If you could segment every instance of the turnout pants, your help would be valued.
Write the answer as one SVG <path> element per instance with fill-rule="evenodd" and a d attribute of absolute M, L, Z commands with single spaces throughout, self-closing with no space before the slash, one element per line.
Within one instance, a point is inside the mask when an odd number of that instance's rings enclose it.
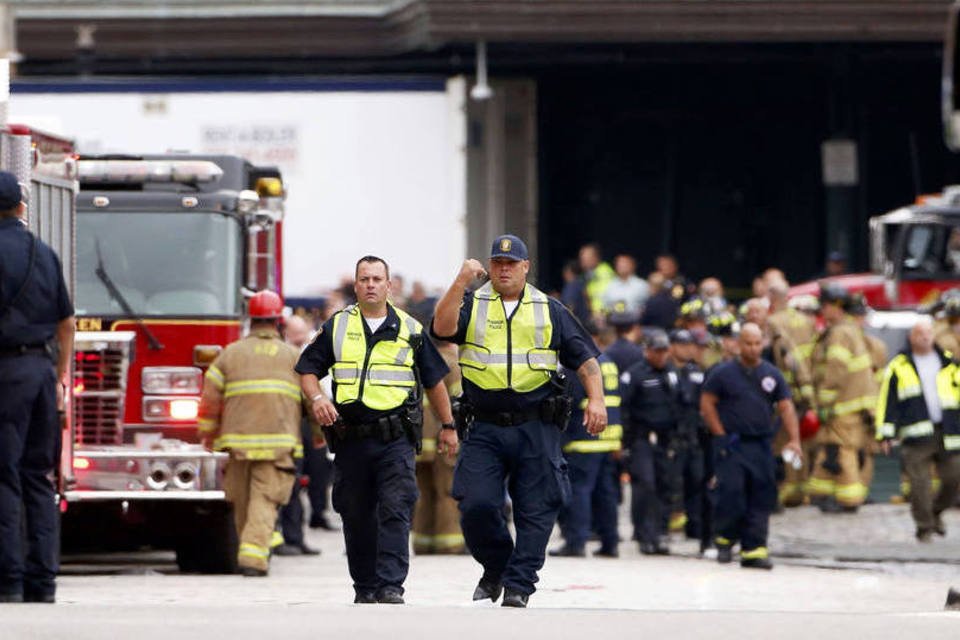
<path fill-rule="evenodd" d="M 839 505 L 849 507 L 858 507 L 865 501 L 868 489 L 862 480 L 860 451 L 863 447 L 864 431 L 859 413 L 834 419 L 818 436 L 820 442 L 808 488 L 811 498 L 823 498 L 834 497 Z"/>
<path fill-rule="evenodd" d="M 55 591 L 55 576 L 58 570 L 58 518 L 54 487 L 51 480 L 60 450 L 60 428 L 56 404 L 56 375 L 50 360 L 42 356 L 24 355 L 17 357 L 0 357 L 0 593 L 7 595 L 26 593 L 35 596 L 52 595 Z"/>
<path fill-rule="evenodd" d="M 775 506 L 777 495 L 775 467 L 770 440 L 765 438 L 742 438 L 728 447 L 717 446 L 715 461 L 716 483 L 714 490 L 716 503 L 714 521 L 717 545 L 731 545 L 739 540 L 741 547 L 741 559 L 768 557 L 767 544 L 769 517 Z"/>
<path fill-rule="evenodd" d="M 451 495 L 454 474 L 452 463 L 437 453 L 432 460 L 416 463 L 416 479 L 420 497 L 417 501 L 413 519 L 413 542 L 414 552 L 418 554 L 459 554 L 464 551 L 465 545 L 459 522 L 460 515 L 455 501 Z"/>
<path fill-rule="evenodd" d="M 357 592 L 375 592 L 385 587 L 395 587 L 402 592 L 409 566 L 409 539 L 414 506 L 418 496 L 415 475 L 415 450 L 407 439 L 401 438 L 385 444 L 375 437 L 339 442 L 335 458 L 332 502 L 334 509 L 341 515 L 350 574 Z"/>
<path fill-rule="evenodd" d="M 537 420 L 509 427 L 478 421 L 472 426 L 456 466 L 452 495 L 459 501 L 463 534 L 473 557 L 483 566 L 485 579 L 502 582 L 505 587 L 527 595 L 534 593 L 538 570 L 543 566 L 546 547 L 560 509 L 569 500 L 570 490 L 566 463 L 560 451 L 560 431 L 554 426 Z M 504 488 L 505 482 L 512 501 L 516 541 L 511 538 L 504 515 Z"/>
<path fill-rule="evenodd" d="M 294 470 L 277 461 L 256 461 L 231 459 L 227 466 L 224 479 L 225 498 L 233 504 L 236 528 L 239 540 L 238 565 L 266 571 L 269 566 L 270 544 L 277 520 L 278 510 L 290 497 L 295 478 Z"/>
<path fill-rule="evenodd" d="M 575 549 L 583 549 L 589 537 L 592 524 L 601 539 L 601 548 L 606 551 L 613 551 L 617 549 L 619 538 L 617 527 L 617 514 L 618 499 L 614 475 L 614 462 L 609 452 L 586 453 L 566 453 L 571 491 L 571 497 L 562 514 L 563 530 L 566 546 Z"/>
<path fill-rule="evenodd" d="M 943 444 L 942 431 L 938 428 L 934 437 L 916 443 L 904 444 L 901 452 L 903 465 L 909 479 L 911 489 L 909 495 L 912 515 L 918 531 L 932 531 L 935 527 L 936 517 L 954 504 L 960 484 L 960 453 L 945 451 Z M 940 478 L 940 488 L 935 494 L 931 492 L 931 466 L 935 467 Z"/>
<path fill-rule="evenodd" d="M 631 446 L 628 466 L 631 482 L 631 516 L 634 529 L 634 539 L 642 543 L 656 544 L 660 537 L 667 534 L 670 511 L 675 482 L 674 460 L 669 455 L 667 449 L 660 444 L 651 444 L 647 436 L 640 434 Z"/>

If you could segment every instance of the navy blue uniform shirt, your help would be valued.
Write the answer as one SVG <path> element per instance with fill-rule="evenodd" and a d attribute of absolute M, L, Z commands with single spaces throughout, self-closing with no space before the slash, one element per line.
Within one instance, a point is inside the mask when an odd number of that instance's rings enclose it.
<path fill-rule="evenodd" d="M 332 337 L 334 317 L 326 321 L 317 335 L 302 353 L 295 369 L 299 374 L 313 374 L 320 378 L 325 377 L 335 362 Z M 426 388 L 430 388 L 441 382 L 449 370 L 435 346 L 424 336 L 421 347 L 414 354 L 414 365 L 418 370 L 421 383 Z M 392 412 L 372 409 L 358 401 L 346 404 L 341 404 L 334 402 L 338 412 L 347 424 L 362 424 L 372 422 Z M 388 305 L 387 318 L 373 334 L 365 320 L 363 324 L 366 343 L 368 350 L 381 340 L 395 340 L 399 334 L 400 322 L 399 317 L 392 305 Z M 337 383 L 333 381 L 333 395 L 335 400 Z"/>
<path fill-rule="evenodd" d="M 744 366 L 738 359 L 718 364 L 709 371 L 702 392 L 717 395 L 717 409 L 720 420 L 726 432 L 750 436 L 764 437 L 773 435 L 775 426 L 773 405 L 782 400 L 791 398 L 791 392 L 780 371 L 773 364 L 762 360 L 758 366 L 751 370 Z"/>
<path fill-rule="evenodd" d="M 33 270 L 26 288 L 16 305 L 0 321 L 0 350 L 24 346 L 40 346 L 52 340 L 55 336 L 58 322 L 75 314 L 63 276 L 60 261 L 53 250 L 43 242 L 38 242 Z M 18 218 L 0 219 L 0 311 L 12 301 L 27 276 L 31 246 L 34 241 L 33 236 Z"/>
<path fill-rule="evenodd" d="M 617 366 L 620 372 L 625 372 L 636 363 L 644 359 L 644 351 L 642 347 L 622 337 L 618 337 L 604 352 Z"/>
<path fill-rule="evenodd" d="M 621 376 L 623 397 L 622 404 L 624 421 L 631 441 L 636 437 L 650 431 L 656 431 L 659 436 L 668 437 L 676 430 L 679 408 L 680 381 L 678 373 L 669 361 L 663 369 L 655 369 L 646 358 L 631 367 Z"/>
<path fill-rule="evenodd" d="M 586 361 L 599 355 L 599 351 L 579 321 L 557 299 L 549 298 L 548 308 L 552 326 L 552 338 L 548 348 L 559 352 L 559 360 L 563 367 L 574 372 Z M 509 389 L 494 391 L 483 390 L 464 377 L 463 382 L 464 395 L 479 411 L 521 411 L 536 406 L 549 396 L 553 387 L 549 384 L 545 384 L 531 392 L 522 393 Z M 472 293 L 467 293 L 464 297 L 459 316 L 457 331 L 453 336 L 438 336 L 434 330 L 431 321 L 431 333 L 438 339 L 459 344 L 464 344 L 474 299 Z"/>

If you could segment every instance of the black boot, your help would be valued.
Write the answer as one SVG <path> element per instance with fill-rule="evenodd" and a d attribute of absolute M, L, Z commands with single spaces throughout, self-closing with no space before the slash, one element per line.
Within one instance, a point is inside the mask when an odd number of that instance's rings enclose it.
<path fill-rule="evenodd" d="M 495 603 L 503 590 L 502 584 L 497 580 L 493 580 L 483 577 L 480 580 L 473 594 L 472 600 L 477 601 L 488 599 Z"/>
<path fill-rule="evenodd" d="M 948 592 L 945 605 L 945 609 L 950 610 L 960 610 L 960 591 L 953 588 L 949 588 Z"/>
<path fill-rule="evenodd" d="M 733 555 L 732 554 L 732 545 L 728 544 L 717 544 L 717 559 L 718 563 L 723 564 L 731 563 Z"/>
<path fill-rule="evenodd" d="M 384 604 L 405 604 L 402 592 L 398 587 L 389 586 L 381 589 L 377 596 L 377 602 Z"/>
<path fill-rule="evenodd" d="M 363 591 L 357 590 L 354 601 L 355 604 L 374 604 L 378 602 L 375 592 L 371 591 Z"/>
<path fill-rule="evenodd" d="M 577 549 L 564 544 L 562 547 L 549 551 L 549 555 L 553 557 L 586 557 L 586 552 L 582 547 Z"/>
<path fill-rule="evenodd" d="M 521 608 L 525 608 L 528 602 L 529 596 L 514 590 L 507 588 L 504 594 L 502 604 L 503 607 Z"/>

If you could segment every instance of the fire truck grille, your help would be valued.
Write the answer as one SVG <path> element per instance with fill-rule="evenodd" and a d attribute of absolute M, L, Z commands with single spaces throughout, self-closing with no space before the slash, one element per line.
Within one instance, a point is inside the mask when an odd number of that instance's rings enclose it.
<path fill-rule="evenodd" d="M 122 443 L 122 429 L 129 345 L 100 340 L 75 350 L 74 371 L 74 432 L 76 445 L 110 445 Z"/>

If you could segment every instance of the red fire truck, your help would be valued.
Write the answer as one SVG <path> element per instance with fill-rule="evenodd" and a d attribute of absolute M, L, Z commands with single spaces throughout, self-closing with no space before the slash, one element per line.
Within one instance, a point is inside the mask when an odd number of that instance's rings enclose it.
<path fill-rule="evenodd" d="M 912 310 L 935 302 L 943 291 L 960 286 L 960 187 L 948 187 L 943 193 L 919 198 L 916 203 L 873 218 L 870 223 L 871 272 L 833 277 L 823 280 L 838 283 L 851 292 L 863 292 L 870 306 L 879 310 Z M 804 283 L 792 288 L 791 295 L 819 294 L 819 281 Z"/>
<path fill-rule="evenodd" d="M 64 491 L 63 548 L 174 548 L 181 571 L 231 572 L 235 567 L 236 545 L 229 505 L 225 502 L 221 484 L 225 454 L 207 452 L 198 442 L 196 422 L 204 371 L 226 345 L 241 336 L 245 320 L 245 296 L 264 287 L 281 291 L 281 234 L 284 188 L 276 168 L 254 166 L 239 157 L 174 155 L 81 157 L 77 163 L 80 191 L 77 199 L 75 308 L 78 321 L 73 394 L 73 435 Z"/>

